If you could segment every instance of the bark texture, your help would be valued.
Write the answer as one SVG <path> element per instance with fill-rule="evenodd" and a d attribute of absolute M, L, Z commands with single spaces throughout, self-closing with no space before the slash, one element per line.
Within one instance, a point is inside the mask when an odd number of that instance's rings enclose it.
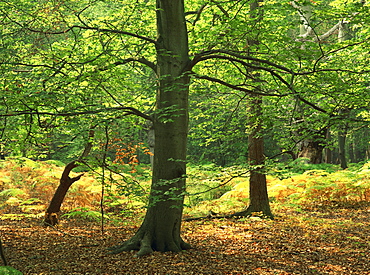
<path fill-rule="evenodd" d="M 155 141 L 152 183 L 148 209 L 141 227 L 133 237 L 120 245 L 111 249 L 114 254 L 122 251 L 139 250 L 138 256 L 149 254 L 153 251 L 172 251 L 177 252 L 191 247 L 181 239 L 180 232 L 185 186 L 186 166 L 186 150 L 188 126 L 188 88 L 190 80 L 186 70 L 189 63 L 187 33 L 184 12 L 184 0 L 157 0 L 157 73 L 159 85 L 157 92 L 156 105 L 156 110 L 153 121 L 155 137 Z"/>
<path fill-rule="evenodd" d="M 4 264 L 4 266 L 7 266 L 8 264 L 4 251 L 1 239 L 0 240 L 0 253 L 2 260 Z"/>
<path fill-rule="evenodd" d="M 273 218 L 273 215 L 270 209 L 267 186 L 266 176 L 264 170 L 264 144 L 262 132 L 262 97 L 257 95 L 251 95 L 249 105 L 250 103 L 249 112 L 249 125 L 251 129 L 248 138 L 248 158 L 251 166 L 250 175 L 250 179 L 249 196 L 250 200 L 248 208 L 241 212 L 236 213 L 232 216 L 249 216 L 256 212 L 258 212 L 267 217 Z M 250 8 L 251 12 L 250 17 L 258 21 L 262 19 L 263 13 L 263 8 L 259 5 L 264 1 L 256 0 L 250 3 Z M 259 40 L 257 38 L 249 40 L 249 44 L 259 45 Z M 255 81 L 258 82 L 260 77 L 259 73 L 255 71 L 254 76 Z"/>
<path fill-rule="evenodd" d="M 298 158 L 307 158 L 309 159 L 309 163 L 314 164 L 319 164 L 323 162 L 323 151 L 327 143 L 327 139 L 328 137 L 327 133 L 329 129 L 325 127 L 312 134 L 311 138 L 303 140 L 299 145 L 299 149 Z"/>
<path fill-rule="evenodd" d="M 324 146 L 322 145 L 322 141 L 310 140 L 305 140 L 301 142 L 300 146 L 300 150 L 298 154 L 298 158 L 307 158 L 309 159 L 309 163 L 314 164 L 318 164 L 322 163 Z"/>
<path fill-rule="evenodd" d="M 80 179 L 83 174 L 81 174 L 75 177 L 71 178 L 69 174 L 73 168 L 78 166 L 74 161 L 66 165 L 61 178 L 60 183 L 45 213 L 44 222 L 46 226 L 52 225 L 53 226 L 59 223 L 59 217 L 60 209 L 65 197 L 68 190 L 72 184 Z"/>
<path fill-rule="evenodd" d="M 251 126 L 252 128 L 248 138 L 249 148 L 249 153 L 248 155 L 250 164 L 252 167 L 250 173 L 250 181 L 249 194 L 250 200 L 248 208 L 244 211 L 235 214 L 235 216 L 249 216 L 256 212 L 261 213 L 264 217 L 274 218 L 270 208 L 267 187 L 266 176 L 264 170 L 264 143 L 262 133 L 262 123 L 261 119 L 262 111 L 262 98 L 259 96 L 254 96 L 250 104 Z"/>

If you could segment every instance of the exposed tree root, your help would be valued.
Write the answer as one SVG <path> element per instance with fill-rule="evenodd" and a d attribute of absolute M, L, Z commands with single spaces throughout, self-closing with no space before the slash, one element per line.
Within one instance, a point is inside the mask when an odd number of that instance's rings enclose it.
<path fill-rule="evenodd" d="M 44 226 L 54 226 L 58 224 L 59 222 L 59 217 L 58 213 L 45 213 L 44 222 L 43 220 Z"/>
<path fill-rule="evenodd" d="M 117 254 L 126 251 L 131 251 L 135 250 L 139 252 L 137 252 L 136 256 L 139 257 L 151 254 L 155 251 L 166 252 L 170 251 L 173 252 L 180 252 L 191 248 L 191 245 L 185 242 L 181 238 L 178 245 L 174 240 L 169 239 L 163 240 L 159 240 L 152 237 L 149 233 L 145 234 L 138 232 L 135 236 L 119 245 L 107 249 L 110 250 L 109 254 Z"/>
<path fill-rule="evenodd" d="M 207 216 L 196 217 L 188 218 L 184 219 L 184 221 L 190 221 L 208 219 L 225 219 L 238 218 L 256 216 L 261 218 L 270 219 L 274 219 L 274 216 L 270 213 L 271 214 L 266 214 L 261 211 L 252 211 L 247 208 L 248 209 L 244 210 L 234 213 L 226 215 L 219 215 L 216 213 L 212 211 L 209 212 Z"/>

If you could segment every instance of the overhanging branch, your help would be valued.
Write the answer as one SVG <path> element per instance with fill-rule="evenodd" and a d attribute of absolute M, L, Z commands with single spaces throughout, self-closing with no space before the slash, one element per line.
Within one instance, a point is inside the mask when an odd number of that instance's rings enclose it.
<path fill-rule="evenodd" d="M 236 90 L 242 91 L 249 94 L 252 94 L 264 96 L 273 96 L 280 97 L 285 95 L 283 95 L 273 93 L 269 93 L 257 92 L 256 89 L 251 90 L 243 87 L 226 82 L 220 79 L 208 76 L 203 75 L 199 75 L 194 73 L 191 75 L 198 79 L 203 79 L 220 84 L 229 88 Z"/>
<path fill-rule="evenodd" d="M 118 61 L 117 61 L 112 64 L 116 66 L 123 65 L 124 65 L 131 62 L 137 62 L 147 66 L 152 69 L 156 74 L 157 70 L 157 66 L 152 62 L 144 58 L 128 58 Z M 102 69 L 98 69 L 102 71 L 105 69 L 103 68 Z"/>
<path fill-rule="evenodd" d="M 260 64 L 264 64 L 269 66 L 287 73 L 294 74 L 294 71 L 288 68 L 270 61 L 253 57 L 246 55 L 244 55 L 248 53 L 244 52 L 230 51 L 218 49 L 219 50 L 213 50 L 202 52 L 194 56 L 193 60 L 191 62 L 190 67 L 192 68 L 198 63 L 205 60 L 212 59 L 230 59 L 230 56 L 234 58 L 232 60 L 240 63 L 244 60 L 248 60 L 248 61 Z M 246 63 L 244 63 L 248 66 L 252 66 L 250 64 Z M 265 69 L 267 68 L 262 67 Z"/>
<path fill-rule="evenodd" d="M 142 40 L 149 42 L 157 46 L 157 41 L 151 38 L 137 34 L 125 31 L 112 29 L 101 28 L 88 26 L 84 25 L 85 26 L 77 25 L 73 25 L 64 30 L 60 31 L 48 31 L 38 30 L 30 28 L 25 28 L 28 30 L 32 32 L 45 34 L 50 35 L 55 35 L 68 33 L 74 29 L 93 30 L 98 32 L 102 32 L 111 33 L 130 36 Z"/>
<path fill-rule="evenodd" d="M 56 113 L 58 112 L 52 113 L 54 112 L 41 111 L 41 112 L 33 109 L 27 110 L 18 111 L 14 111 L 4 114 L 0 114 L 0 117 L 7 117 L 25 115 L 42 115 L 57 116 L 61 117 L 76 116 L 92 114 L 115 111 L 125 111 L 124 115 L 135 115 L 143 118 L 148 120 L 152 120 L 152 118 L 148 115 L 143 113 L 135 108 L 122 106 L 123 107 L 113 107 L 101 109 L 76 112 L 66 112 Z"/>

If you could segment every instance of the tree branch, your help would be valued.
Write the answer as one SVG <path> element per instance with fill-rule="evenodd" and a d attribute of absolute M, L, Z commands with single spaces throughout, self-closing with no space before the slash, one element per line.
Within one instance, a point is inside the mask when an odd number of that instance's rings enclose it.
<path fill-rule="evenodd" d="M 156 74 L 157 72 L 157 66 L 152 62 L 144 58 L 126 58 L 128 59 L 121 60 L 113 63 L 113 65 L 117 66 L 122 65 L 124 65 L 131 62 L 137 62 L 145 65 L 152 69 Z M 103 68 L 102 69 L 98 69 L 102 71 L 105 69 Z"/>
<path fill-rule="evenodd" d="M 260 92 L 256 92 L 256 90 L 254 89 L 252 90 L 244 88 L 238 85 L 231 84 L 220 79 L 208 76 L 202 75 L 198 75 L 194 73 L 191 75 L 198 79 L 204 79 L 213 82 L 217 83 L 230 88 L 236 90 L 242 91 L 249 94 L 252 94 L 264 96 L 274 96 L 281 97 L 285 95 L 276 94 L 272 94 Z"/>
<path fill-rule="evenodd" d="M 125 111 L 124 115 L 135 115 L 143 118 L 149 120 L 153 120 L 150 116 L 145 114 L 138 110 L 132 107 L 112 107 L 110 108 L 109 108 L 93 110 L 77 112 L 68 112 L 60 113 L 46 112 L 41 112 L 36 110 L 32 110 L 14 111 L 10 113 L 2 114 L 0 114 L 0 117 L 7 117 L 23 115 L 43 115 L 58 116 L 62 117 L 75 116 L 91 114 L 95 114 L 104 112 L 115 111 Z"/>
<path fill-rule="evenodd" d="M 110 29 L 94 27 L 83 25 L 85 26 L 77 25 L 73 25 L 64 30 L 60 31 L 45 31 L 28 28 L 25 28 L 28 30 L 32 32 L 45 34 L 52 35 L 64 34 L 69 32 L 76 28 L 86 30 L 92 30 L 100 32 L 113 33 L 117 34 L 126 35 L 146 41 L 158 46 L 158 45 L 157 41 L 151 38 L 133 33 L 125 31 Z"/>
<path fill-rule="evenodd" d="M 295 72 L 288 68 L 270 61 L 262 59 L 252 57 L 244 54 L 248 54 L 246 52 L 242 52 L 222 50 L 218 49 L 219 50 L 213 50 L 202 52 L 194 56 L 194 57 L 190 64 L 190 69 L 194 67 L 197 63 L 210 59 L 227 59 L 229 55 L 230 56 L 234 57 L 233 61 L 241 63 L 242 60 L 247 60 L 253 62 L 264 64 L 275 68 L 285 72 L 287 73 L 294 74 L 294 73 Z M 247 63 L 243 63 L 246 64 L 244 65 L 251 66 L 251 65 Z M 261 67 L 261 68 L 265 69 L 267 68 Z"/>

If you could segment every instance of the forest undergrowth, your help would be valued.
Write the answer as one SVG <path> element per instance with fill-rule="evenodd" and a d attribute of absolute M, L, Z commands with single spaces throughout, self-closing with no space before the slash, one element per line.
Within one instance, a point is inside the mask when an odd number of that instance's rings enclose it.
<path fill-rule="evenodd" d="M 63 205 L 64 214 L 58 227 L 43 227 L 42 222 L 43 213 L 56 187 L 63 168 L 52 163 L 36 162 L 24 159 L 1 162 L 0 177 L 0 209 L 1 217 L 0 232 L 9 264 L 24 274 L 218 274 L 369 274 L 370 241 L 368 237 L 370 233 L 370 181 L 369 164 L 359 165 L 346 170 L 313 169 L 292 173 L 294 167 L 273 172 L 268 178 L 272 209 L 275 215 L 275 220 L 267 220 L 257 216 L 239 219 L 206 219 L 183 222 L 182 233 L 184 239 L 192 245 L 192 249 L 179 253 L 154 253 L 148 256 L 137 258 L 134 251 L 114 255 L 108 254 L 107 248 L 118 244 L 133 235 L 140 225 L 144 212 L 145 201 L 130 198 L 119 188 L 124 188 L 124 184 L 109 183 L 106 187 L 103 224 L 100 214 L 101 184 L 98 177 L 93 177 L 87 173 L 70 190 Z M 235 169 L 224 170 L 214 167 L 198 168 L 192 166 L 189 170 L 189 193 L 194 194 L 186 199 L 185 217 L 203 216 L 210 212 L 227 213 L 244 208 L 248 200 L 246 177 L 237 177 L 219 189 L 211 189 L 218 184 L 226 182 L 228 177 L 239 174 Z M 142 187 L 147 187 L 150 182 L 141 177 Z"/>

